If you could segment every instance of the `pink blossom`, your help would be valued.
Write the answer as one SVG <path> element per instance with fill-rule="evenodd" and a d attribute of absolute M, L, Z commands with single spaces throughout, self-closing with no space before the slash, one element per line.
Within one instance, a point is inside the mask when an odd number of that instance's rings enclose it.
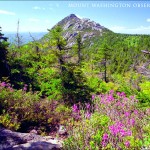
<path fill-rule="evenodd" d="M 135 119 L 133 118 L 131 119 L 130 120 L 130 125 L 134 126 L 135 124 Z"/>
<path fill-rule="evenodd" d="M 114 100 L 114 99 L 113 95 L 108 95 L 107 97 L 107 101 L 110 102 Z"/>
<path fill-rule="evenodd" d="M 119 134 L 120 136 L 121 134 L 121 137 L 127 136 L 131 136 L 132 132 L 128 130 L 125 130 L 125 126 L 120 122 L 117 122 L 113 125 L 109 126 L 109 131 L 110 129 L 111 134 L 115 136 Z"/>
<path fill-rule="evenodd" d="M 126 136 L 126 132 L 123 128 L 120 132 L 121 137 L 125 137 Z"/>
<path fill-rule="evenodd" d="M 27 87 L 23 87 L 23 91 L 27 91 Z"/>
<path fill-rule="evenodd" d="M 0 86 L 5 87 L 6 87 L 7 84 L 4 82 L 2 82 L 1 84 L 0 82 Z"/>
<path fill-rule="evenodd" d="M 117 95 L 120 97 L 125 97 L 127 95 L 123 92 L 117 92 Z"/>
<path fill-rule="evenodd" d="M 85 115 L 85 116 L 88 120 L 91 116 L 91 114 L 88 110 Z"/>
<path fill-rule="evenodd" d="M 78 108 L 76 104 L 75 103 L 72 107 L 73 112 L 78 112 Z"/>
<path fill-rule="evenodd" d="M 108 134 L 106 133 L 104 133 L 102 139 L 102 145 L 104 148 L 107 144 L 109 139 L 108 138 Z"/>
<path fill-rule="evenodd" d="M 13 89 L 13 88 L 9 86 L 8 88 L 10 91 L 11 92 L 15 91 Z"/>
<path fill-rule="evenodd" d="M 129 99 L 126 97 L 124 97 L 124 100 L 127 101 Z"/>
<path fill-rule="evenodd" d="M 127 118 L 128 116 L 129 118 L 130 114 L 129 112 L 125 112 L 124 114 Z"/>
<path fill-rule="evenodd" d="M 75 119 L 79 119 L 80 117 L 80 110 L 79 110 L 77 105 L 75 104 L 72 106 L 73 116 Z"/>
<path fill-rule="evenodd" d="M 121 106 L 122 105 L 120 101 L 119 100 L 116 104 L 116 106 Z"/>
<path fill-rule="evenodd" d="M 130 143 L 131 142 L 127 141 L 124 143 L 127 148 L 131 147 L 130 146 Z"/>
<path fill-rule="evenodd" d="M 112 96 L 114 94 L 114 90 L 110 90 L 109 92 Z"/>
<path fill-rule="evenodd" d="M 125 97 L 127 95 L 123 92 L 121 92 L 120 95 L 121 97 Z"/>
<path fill-rule="evenodd" d="M 117 95 L 120 96 L 120 92 L 117 92 Z"/>
<path fill-rule="evenodd" d="M 95 95 L 92 95 L 92 100 L 96 99 L 95 98 Z"/>
<path fill-rule="evenodd" d="M 107 143 L 104 141 L 102 141 L 102 147 L 106 147 Z"/>
<path fill-rule="evenodd" d="M 134 99 L 136 97 L 132 95 L 131 97 L 130 95 L 130 99 Z"/>
<path fill-rule="evenodd" d="M 137 115 L 138 115 L 138 110 L 134 110 L 134 114 Z"/>
<path fill-rule="evenodd" d="M 91 104 L 87 103 L 85 104 L 87 109 L 90 109 L 90 105 Z"/>
<path fill-rule="evenodd" d="M 103 139 L 104 140 L 108 140 L 108 135 L 109 134 L 105 133 L 104 132 L 102 140 Z"/>
<path fill-rule="evenodd" d="M 27 91 L 27 86 L 29 85 L 25 84 L 24 83 L 23 91 Z"/>

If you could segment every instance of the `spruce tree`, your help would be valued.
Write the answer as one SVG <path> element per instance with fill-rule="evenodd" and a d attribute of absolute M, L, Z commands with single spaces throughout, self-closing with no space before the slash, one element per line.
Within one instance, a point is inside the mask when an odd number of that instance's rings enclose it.
<path fill-rule="evenodd" d="M 80 33 L 79 33 L 76 39 L 77 43 L 77 47 L 78 53 L 77 51 L 78 55 L 78 64 L 80 65 L 82 59 L 81 56 L 81 51 L 83 48 L 82 40 L 81 35 Z"/>
<path fill-rule="evenodd" d="M 108 43 L 106 38 L 105 40 L 104 38 L 103 44 L 102 42 L 101 49 L 102 54 L 103 64 L 102 62 L 104 69 L 104 81 L 107 82 L 108 82 L 107 73 L 107 69 L 108 69 L 107 65 L 111 55 L 111 49 L 107 43 Z"/>
<path fill-rule="evenodd" d="M 9 66 L 7 62 L 7 50 L 8 44 L 7 39 L 9 39 L 3 36 L 5 35 L 1 33 L 1 26 L 0 29 L 0 79 L 1 81 L 2 77 L 9 77 L 10 75 L 10 70 Z"/>
<path fill-rule="evenodd" d="M 73 56 L 68 56 L 68 52 L 71 51 L 72 48 L 68 48 L 67 46 L 67 42 L 66 41 L 62 35 L 63 30 L 62 29 L 60 26 L 56 26 L 51 32 L 50 30 L 50 35 L 49 37 L 51 42 L 52 48 L 55 52 L 56 56 L 57 54 L 59 68 L 60 72 L 60 76 L 62 83 L 62 94 L 64 102 L 70 105 L 71 104 L 72 106 L 72 104 L 80 101 L 81 102 L 89 100 L 90 95 L 89 93 L 89 89 L 88 87 L 84 85 L 85 80 L 83 76 L 82 71 L 78 68 L 81 68 L 77 64 L 70 61 L 68 61 L 68 57 L 75 57 Z M 81 36 L 79 36 L 77 44 L 78 54 L 79 59 L 78 62 L 79 64 L 81 61 L 81 48 L 82 50 Z"/>

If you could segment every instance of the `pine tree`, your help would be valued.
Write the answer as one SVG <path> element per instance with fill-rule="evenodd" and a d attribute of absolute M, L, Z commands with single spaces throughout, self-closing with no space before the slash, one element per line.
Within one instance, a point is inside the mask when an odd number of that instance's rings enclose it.
<path fill-rule="evenodd" d="M 66 70 L 65 66 L 65 62 L 63 58 L 63 54 L 66 48 L 65 45 L 66 47 L 66 42 L 62 35 L 62 28 L 59 26 L 58 26 L 50 32 L 50 38 L 52 39 L 50 39 L 52 43 L 52 46 L 55 46 L 57 48 L 58 52 L 56 55 L 58 56 L 58 60 L 60 68 L 60 71 L 62 75 L 65 70 Z"/>
<path fill-rule="evenodd" d="M 104 73 L 104 81 L 107 82 L 108 82 L 107 75 L 107 67 L 108 69 L 107 64 L 110 57 L 111 49 L 107 43 L 109 42 L 105 39 L 104 40 L 104 41 L 101 46 L 102 56 L 103 61 Z"/>
<path fill-rule="evenodd" d="M 9 66 L 7 62 L 7 50 L 8 44 L 7 39 L 9 39 L 3 36 L 5 35 L 1 33 L 1 26 L 0 29 L 0 79 L 1 81 L 2 77 L 9 77 L 10 75 L 10 70 Z"/>
<path fill-rule="evenodd" d="M 77 51 L 78 55 L 78 64 L 80 65 L 82 59 L 81 56 L 81 51 L 83 48 L 82 40 L 81 35 L 80 33 L 79 33 L 76 39 L 77 43 L 77 47 L 78 53 Z"/>
<path fill-rule="evenodd" d="M 81 71 L 79 65 L 70 61 L 70 62 L 65 58 L 69 58 L 74 56 L 69 56 L 67 55 L 69 51 L 71 51 L 72 48 L 68 48 L 67 45 L 66 40 L 63 38 L 62 33 L 62 29 L 60 26 L 56 26 L 51 32 L 50 30 L 50 42 L 51 40 L 52 49 L 56 51 L 56 55 L 57 55 L 60 72 L 60 76 L 62 83 L 62 94 L 64 102 L 72 105 L 72 104 L 80 101 L 81 102 L 89 100 L 89 89 L 88 87 L 84 85 L 85 80 Z M 78 63 L 82 62 L 81 61 L 81 50 L 82 48 L 81 37 L 80 35 L 78 39 L 77 37 L 77 41 L 78 47 L 77 45 L 78 53 L 78 59 L 79 57 Z"/>

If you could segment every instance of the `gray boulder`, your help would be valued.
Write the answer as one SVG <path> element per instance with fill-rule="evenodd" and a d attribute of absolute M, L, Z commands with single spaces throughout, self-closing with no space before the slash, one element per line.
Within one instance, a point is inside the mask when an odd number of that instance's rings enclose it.
<path fill-rule="evenodd" d="M 62 141 L 60 141 L 57 139 L 55 139 L 50 136 L 41 136 L 34 133 L 23 133 L 15 132 L 2 128 L 0 130 L 0 150 L 60 150 L 62 146 Z"/>

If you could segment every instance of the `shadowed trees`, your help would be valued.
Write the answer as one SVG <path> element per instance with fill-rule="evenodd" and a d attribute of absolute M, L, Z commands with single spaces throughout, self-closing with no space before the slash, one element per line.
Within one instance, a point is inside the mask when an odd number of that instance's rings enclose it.
<path fill-rule="evenodd" d="M 5 35 L 1 33 L 1 26 L 0 28 L 0 79 L 1 81 L 2 77 L 9 77 L 10 75 L 10 70 L 9 66 L 7 62 L 7 49 L 8 45 L 7 38 L 3 36 Z"/>

